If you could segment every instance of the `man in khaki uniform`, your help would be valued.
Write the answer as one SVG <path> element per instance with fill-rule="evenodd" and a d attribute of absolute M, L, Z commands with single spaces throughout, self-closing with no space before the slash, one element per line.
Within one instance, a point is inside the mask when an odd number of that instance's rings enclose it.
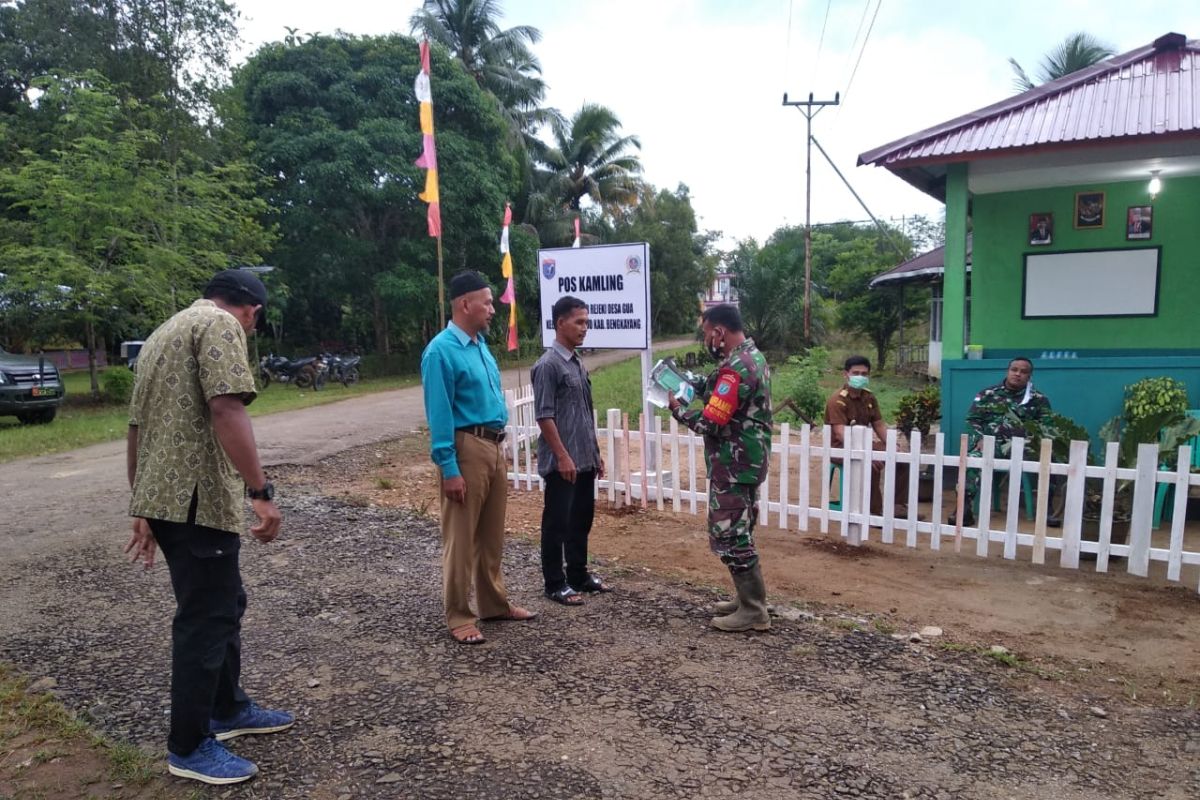
<path fill-rule="evenodd" d="M 257 774 L 257 766 L 227 750 L 220 742 L 244 734 L 277 732 L 293 725 L 292 714 L 259 708 L 240 687 L 240 628 L 246 600 L 239 569 L 240 532 L 244 529 L 244 497 L 248 494 L 258 522 L 249 531 L 262 543 L 277 537 L 282 519 L 273 501 L 273 487 L 264 476 L 245 406 L 256 397 L 254 378 L 247 360 L 246 339 L 268 297 L 264 285 L 251 273 L 240 269 L 218 273 L 207 286 L 203 298 L 169 319 L 150 336 L 140 354 L 130 409 L 127 456 L 134 530 L 125 551 L 150 569 L 158 546 L 167 561 L 177 605 L 172 631 L 171 717 L 168 741 L 168 769 L 172 774 L 215 785 L 245 781 Z"/>
<path fill-rule="evenodd" d="M 824 419 L 826 424 L 831 425 L 831 447 L 845 447 L 848 426 L 866 426 L 872 428 L 874 435 L 874 449 L 883 450 L 888 426 L 884 421 L 876 397 L 866 388 L 869 384 L 870 362 L 865 356 L 855 355 L 846 359 L 844 366 L 846 384 L 827 401 Z M 882 489 L 884 461 L 872 461 L 871 505 L 869 510 L 873 514 L 881 514 L 883 508 Z M 908 464 L 896 463 L 895 468 L 895 482 L 894 493 L 907 492 L 909 471 Z M 907 516 L 907 505 L 896 503 L 894 509 L 895 516 Z M 834 459 L 838 464 L 842 459 Z"/>

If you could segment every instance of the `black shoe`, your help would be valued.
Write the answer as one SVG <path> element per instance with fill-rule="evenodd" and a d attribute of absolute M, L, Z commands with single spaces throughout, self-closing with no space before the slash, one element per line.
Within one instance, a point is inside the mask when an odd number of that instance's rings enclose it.
<path fill-rule="evenodd" d="M 1047 526 L 1053 528 L 1062 528 L 1062 518 L 1059 516 L 1052 516 L 1047 516 Z"/>
<path fill-rule="evenodd" d="M 612 586 L 604 582 L 602 578 L 595 574 L 589 574 L 587 578 L 584 582 L 576 584 L 571 584 L 571 588 L 578 592 L 585 593 L 608 593 L 614 590 Z"/>
<path fill-rule="evenodd" d="M 976 523 L 976 519 L 974 513 L 969 510 L 964 511 L 963 527 L 973 527 Z M 952 526 L 957 525 L 957 515 L 952 513 L 948 519 L 947 524 Z"/>

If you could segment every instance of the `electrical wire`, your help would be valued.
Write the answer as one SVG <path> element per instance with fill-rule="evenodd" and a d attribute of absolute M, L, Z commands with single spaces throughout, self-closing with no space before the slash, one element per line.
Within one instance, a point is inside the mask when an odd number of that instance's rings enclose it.
<path fill-rule="evenodd" d="M 858 42 L 865 21 L 870 8 L 871 0 L 866 0 L 862 14 L 855 34 L 851 44 L 847 51 L 847 57 L 845 62 L 844 69 L 849 68 L 851 59 Z"/>
<path fill-rule="evenodd" d="M 813 76 L 814 82 L 819 76 L 820 61 L 822 50 L 824 37 L 826 30 L 829 17 L 832 0 L 828 0 L 820 34 L 813 72 Z"/>
<path fill-rule="evenodd" d="M 845 90 L 842 94 L 842 104 L 846 102 L 860 63 L 864 53 L 880 9 L 882 4 L 882 0 L 877 0 L 876 8 L 865 36 L 856 62 Z"/>
<path fill-rule="evenodd" d="M 792 26 L 792 17 L 795 0 L 789 0 L 789 11 L 787 29 L 785 43 L 785 59 L 783 79 L 783 84 L 786 89 L 790 64 L 790 41 Z"/>

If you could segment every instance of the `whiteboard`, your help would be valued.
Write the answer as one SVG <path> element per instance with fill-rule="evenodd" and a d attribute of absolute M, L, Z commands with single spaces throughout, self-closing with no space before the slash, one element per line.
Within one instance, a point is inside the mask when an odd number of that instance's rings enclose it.
<path fill-rule="evenodd" d="M 1160 261 L 1160 247 L 1128 249 L 1025 254 L 1024 279 L 1023 318 L 1123 316 L 1156 316 Z"/>
<path fill-rule="evenodd" d="M 649 251 L 647 242 L 574 248 L 539 249 L 538 254 L 543 345 L 548 348 L 555 340 L 551 309 L 554 303 L 565 294 L 584 300 L 589 309 L 589 330 L 583 345 L 588 348 L 645 349 L 649 347 L 650 335 Z"/>

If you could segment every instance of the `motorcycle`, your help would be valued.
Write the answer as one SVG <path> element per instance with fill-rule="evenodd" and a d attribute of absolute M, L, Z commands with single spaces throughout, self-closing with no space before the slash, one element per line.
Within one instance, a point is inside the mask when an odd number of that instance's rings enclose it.
<path fill-rule="evenodd" d="M 281 383 L 293 383 L 300 389 L 312 387 L 316 390 L 321 389 L 325 381 L 321 378 L 325 368 L 319 357 L 308 357 L 292 359 L 270 353 L 261 359 L 259 377 L 261 386 L 265 389 L 273 381 Z"/>
<path fill-rule="evenodd" d="M 321 357 L 327 367 L 329 378 L 341 382 L 344 386 L 348 387 L 358 382 L 360 378 L 359 366 L 362 357 L 358 355 L 349 355 L 339 356 L 324 352 Z"/>

